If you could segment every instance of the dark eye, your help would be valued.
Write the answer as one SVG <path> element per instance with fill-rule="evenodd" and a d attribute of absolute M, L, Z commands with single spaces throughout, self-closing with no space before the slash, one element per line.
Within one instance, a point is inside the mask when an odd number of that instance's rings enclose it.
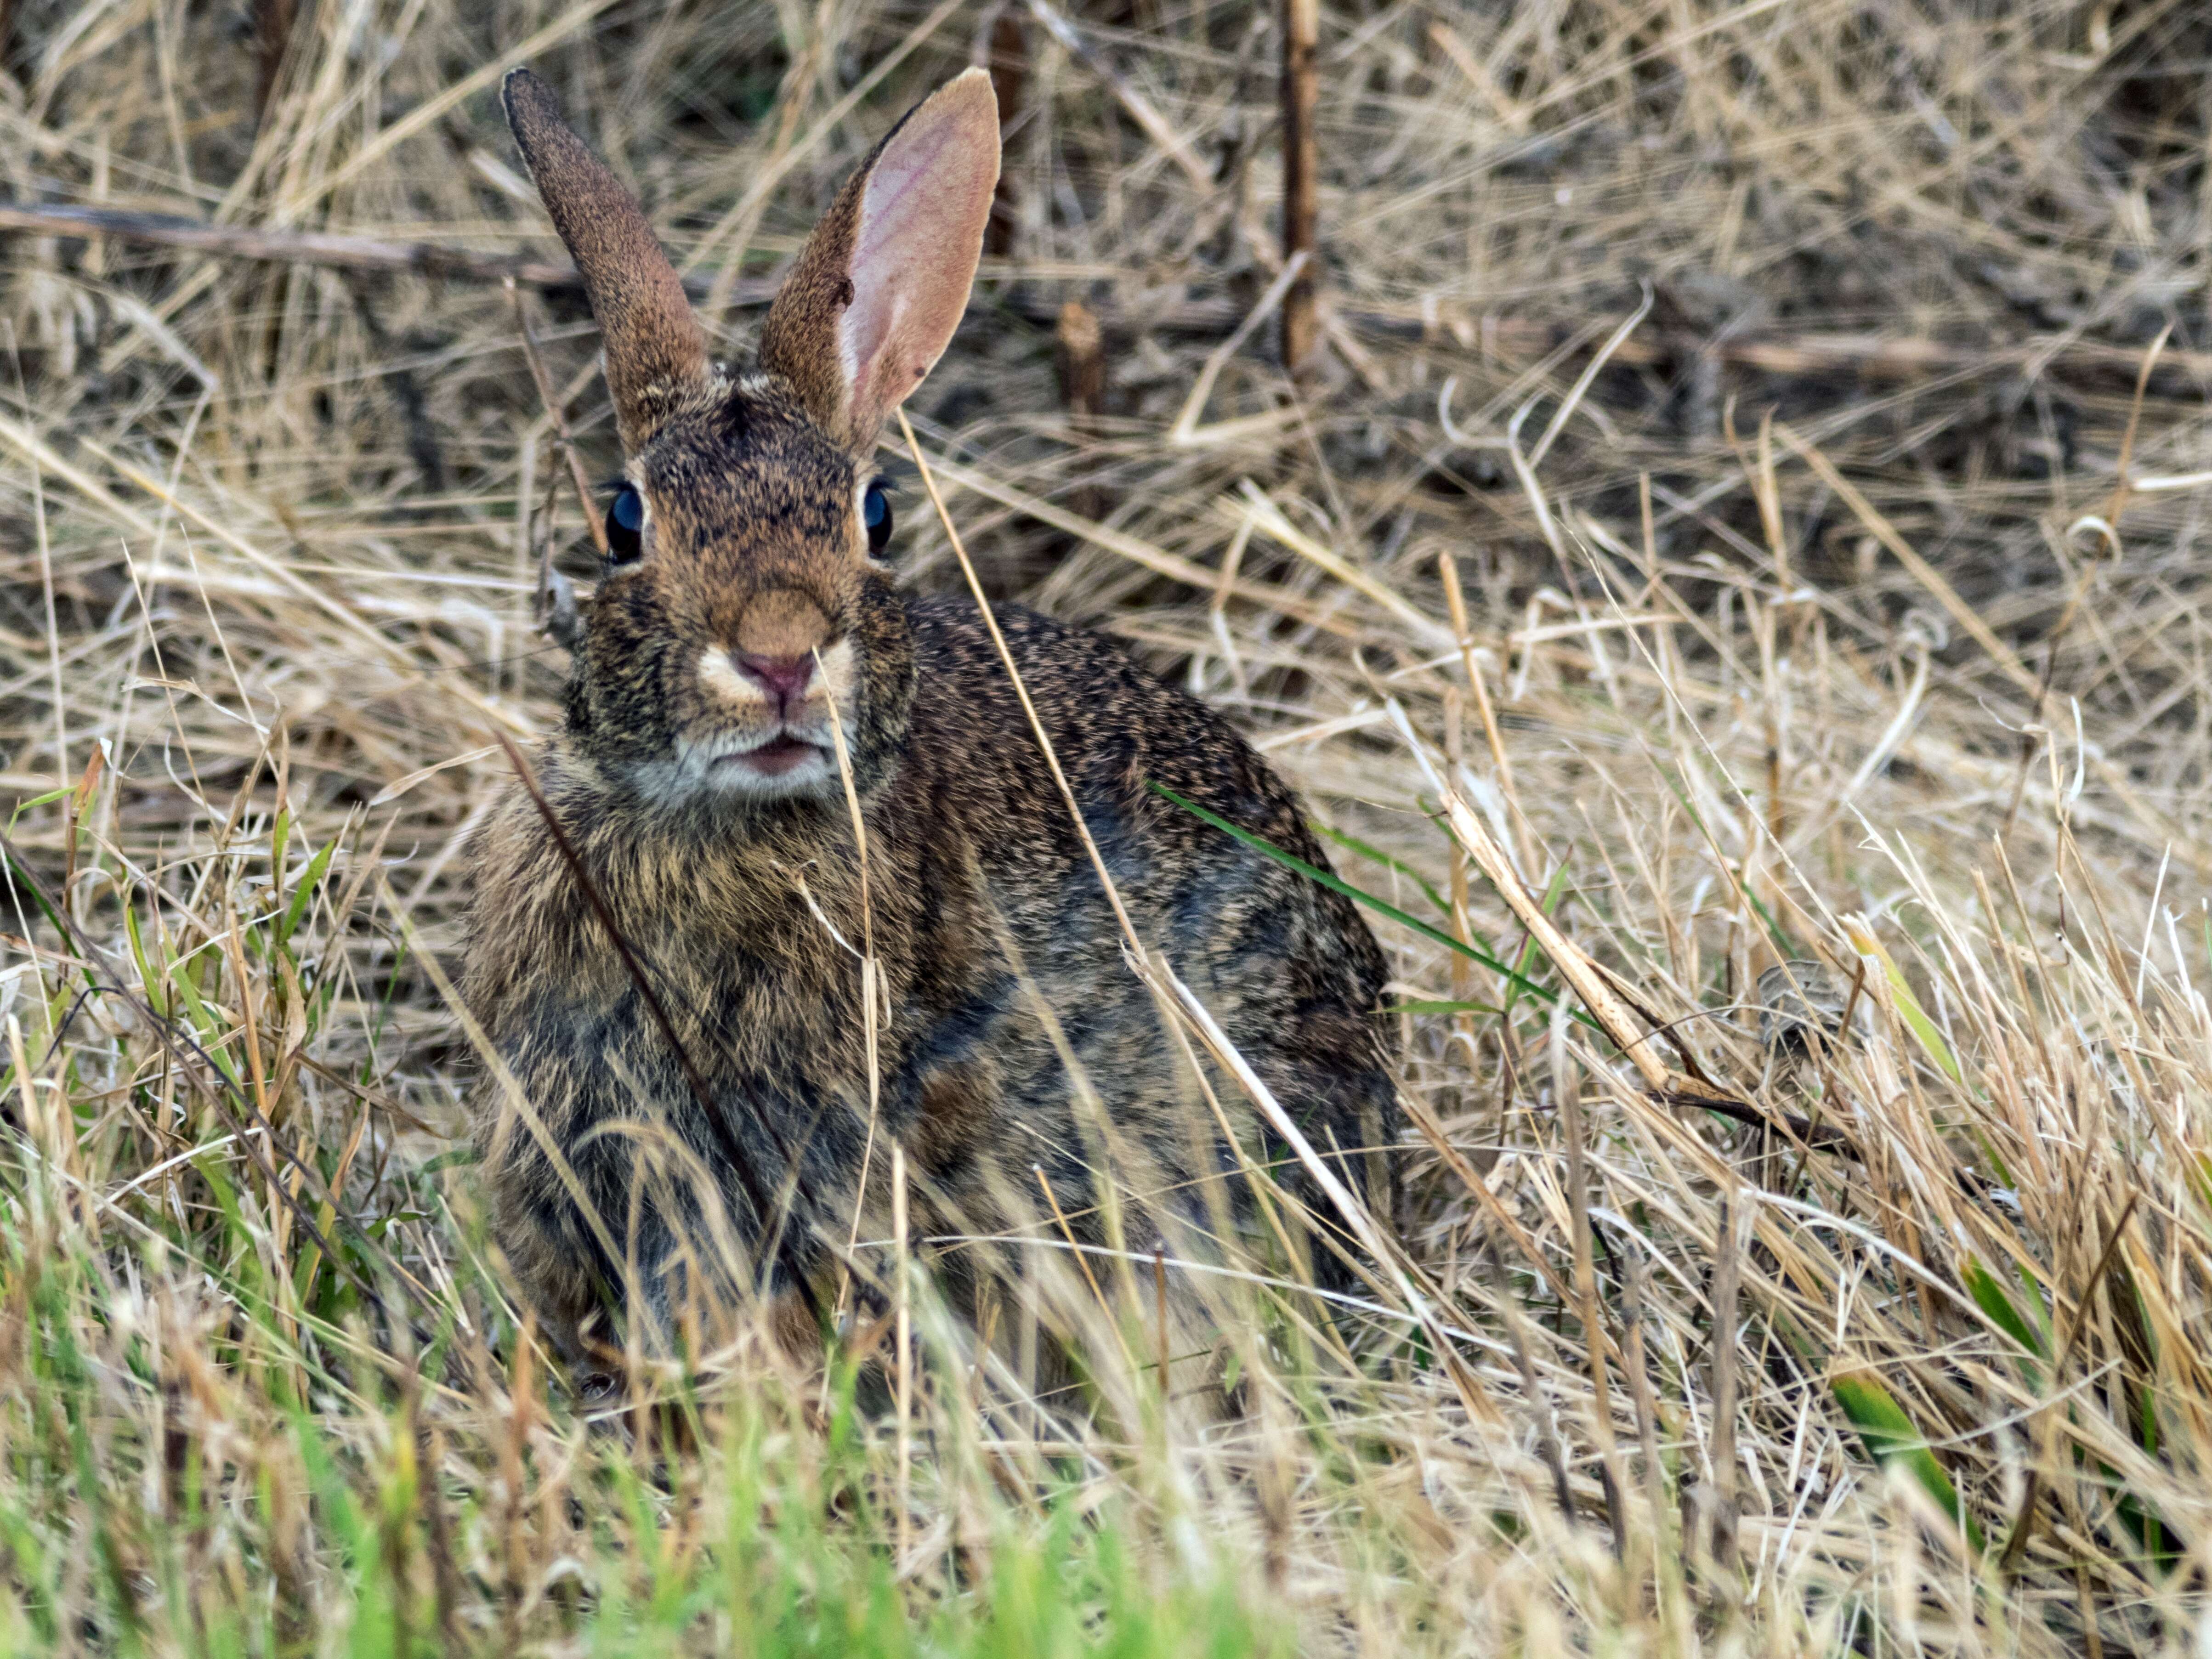
<path fill-rule="evenodd" d="M 642 498 L 635 488 L 624 484 L 617 491 L 609 507 L 605 524 L 611 562 L 619 564 L 632 562 L 641 556 L 641 536 L 645 517 Z"/>
<path fill-rule="evenodd" d="M 892 532 L 893 518 L 887 489 L 881 483 L 871 483 L 864 494 L 861 508 L 861 515 L 867 535 L 871 556 L 878 556 L 884 550 Z"/>

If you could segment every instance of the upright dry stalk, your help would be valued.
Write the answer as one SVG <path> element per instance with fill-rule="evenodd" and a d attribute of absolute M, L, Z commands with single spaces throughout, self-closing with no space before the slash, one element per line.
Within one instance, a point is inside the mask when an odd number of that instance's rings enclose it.
<path fill-rule="evenodd" d="M 895 1571 L 902 1570 L 908 1554 L 911 1512 L 911 1444 L 913 1354 L 911 1346 L 907 1174 L 902 1145 L 895 1136 L 890 1139 L 895 1270 L 895 1351 L 896 1354 L 896 1427 L 897 1484 Z"/>
<path fill-rule="evenodd" d="M 1468 613 L 1455 556 L 1449 549 L 1437 555 L 1437 565 L 1454 633 L 1462 653 L 1463 668 L 1479 713 L 1497 773 L 1500 792 L 1505 798 L 1525 879 L 1538 880 L 1541 873 L 1535 859 L 1534 837 L 1520 802 L 1496 713 L 1476 654 Z"/>
<path fill-rule="evenodd" d="M 1002 142 L 1021 115 L 1029 70 L 1026 32 L 1018 14 L 1011 6 L 1003 6 L 988 25 L 984 58 L 994 91 Z M 1015 170 L 1001 164 L 985 235 L 984 253 L 988 258 L 1005 258 L 1012 252 L 1018 213 L 1018 188 Z"/>
<path fill-rule="evenodd" d="M 1524 1393 L 1537 1428 L 1540 1449 L 1553 1480 L 1554 1499 L 1564 1519 L 1571 1528 L 1577 1523 L 1572 1492 L 1563 1449 L 1549 1401 L 1543 1391 L 1528 1339 L 1528 1322 L 1503 1261 L 1492 1249 L 1492 1274 L 1498 1308 L 1505 1323 Z"/>
<path fill-rule="evenodd" d="M 1452 847 L 1449 868 L 1449 891 L 1454 933 L 1462 945 L 1472 946 L 1474 937 L 1469 910 L 1468 864 L 1464 848 Z M 1464 763 L 1462 700 L 1456 687 L 1447 685 L 1443 696 L 1447 757 L 1455 775 Z M 1468 955 L 1455 953 L 1449 963 L 1451 1000 L 1463 1004 L 1472 999 L 1474 991 L 1473 962 Z M 1462 1030 L 1472 1033 L 1472 1018 L 1462 1010 L 1455 1022 Z"/>
<path fill-rule="evenodd" d="M 1613 1419 L 1605 1342 L 1596 1285 L 1588 1183 L 1588 1159 L 1580 1094 L 1581 1082 L 1570 1057 L 1566 1005 L 1556 1005 L 1551 1035 L 1555 1098 L 1566 1144 L 1568 1186 L 1577 1316 L 1583 1327 L 1592 1392 L 1589 1408 L 1615 1557 L 1626 1558 L 1627 1532 L 1626 1503 Z"/>
<path fill-rule="evenodd" d="M 1316 337 L 1314 252 L 1317 212 L 1316 193 L 1317 153 L 1314 122 L 1317 104 L 1318 0 L 1283 0 L 1283 64 L 1281 88 L 1284 161 L 1283 254 L 1285 264 L 1302 252 L 1309 256 L 1282 301 L 1280 341 L 1283 368 L 1294 375 L 1303 370 L 1312 351 Z"/>
<path fill-rule="evenodd" d="M 1103 409 L 1105 385 L 1102 328 L 1097 314 L 1080 301 L 1070 299 L 1060 307 L 1056 331 L 1056 369 L 1062 403 L 1079 425 L 1087 424 Z"/>
<path fill-rule="evenodd" d="M 266 123 L 277 88 L 297 18 L 297 0 L 255 0 L 254 25 L 257 56 L 257 122 Z"/>
<path fill-rule="evenodd" d="M 862 1212 L 880 1119 L 879 990 L 878 962 L 874 954 L 866 823 L 858 799 L 857 787 L 841 721 L 832 718 L 829 725 L 855 843 L 861 942 L 861 987 L 863 1000 L 863 1033 L 868 1088 L 867 1129 L 848 1243 L 848 1250 L 857 1247 Z M 842 1315 L 850 1285 L 849 1270 L 841 1270 L 836 1307 Z M 815 660 L 817 672 L 827 674 L 817 651 Z M 903 1168 L 895 1147 L 894 1171 Z M 896 1203 L 903 1205 L 903 1181 Z"/>
<path fill-rule="evenodd" d="M 556 392 L 529 325 L 527 312 L 518 285 L 511 276 L 505 284 L 524 350 L 524 354 L 548 421 L 568 465 L 570 477 L 587 531 L 601 559 L 610 552 L 604 523 L 594 509 L 591 486 L 567 421 L 562 400 Z"/>
<path fill-rule="evenodd" d="M 532 1574 L 525 1502 L 527 1454 L 532 1422 L 534 1371 L 538 1337 L 534 1315 L 526 1309 L 520 1329 L 513 1346 L 505 1433 L 498 1438 L 505 1578 L 501 1587 L 502 1650 L 514 1652 L 520 1645 L 520 1611 Z"/>
<path fill-rule="evenodd" d="M 1644 1331 L 1650 1299 L 1649 1270 L 1638 1247 L 1624 1252 L 1623 1361 L 1636 1416 L 1646 1502 L 1649 1509 L 1655 1573 L 1662 1613 L 1675 1636 L 1678 1650 L 1689 1652 L 1687 1610 L 1683 1595 L 1680 1553 L 1668 1536 L 1665 1473 L 1659 1449 L 1656 1405 L 1649 1375 Z"/>
<path fill-rule="evenodd" d="M 1710 1389 L 1713 1417 L 1709 1460 L 1711 1480 L 1711 1549 L 1716 1565 L 1723 1571 L 1732 1570 L 1736 1558 L 1737 1510 L 1735 1473 L 1737 1391 L 1735 1340 L 1740 1271 L 1736 1197 L 1731 1194 L 1720 1200 L 1717 1218 L 1717 1253 L 1713 1285 L 1713 1322 L 1710 1346 Z"/>
<path fill-rule="evenodd" d="M 1062 306 L 1057 324 L 1055 362 L 1061 399 L 1070 418 L 1070 427 L 1079 434 L 1091 431 L 1103 407 L 1106 380 L 1102 326 L 1097 314 L 1080 301 L 1071 299 Z M 1104 491 L 1097 483 L 1086 478 L 1070 494 L 1071 508 L 1086 520 L 1102 520 L 1111 507 Z"/>
<path fill-rule="evenodd" d="M 1164 1403 L 1170 1397 L 1170 1382 L 1171 1361 L 1170 1338 L 1164 1243 L 1156 1243 L 1153 1254 L 1153 1267 L 1159 1391 Z"/>

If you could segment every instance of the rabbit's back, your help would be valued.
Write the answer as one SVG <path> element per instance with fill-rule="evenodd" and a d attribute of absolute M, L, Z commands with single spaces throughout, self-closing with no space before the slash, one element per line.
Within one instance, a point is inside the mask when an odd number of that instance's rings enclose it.
<path fill-rule="evenodd" d="M 1319 1150 L 1386 1148 L 1396 1135 L 1395 1098 L 1378 1008 L 1387 972 L 1378 946 L 1350 902 L 1164 799 L 1156 783 L 1310 865 L 1328 867 L 1291 789 L 1218 714 L 1148 673 L 1110 640 L 1010 605 L 994 609 L 1004 639 L 1109 875 L 1139 939 L 1165 957 Z M 1181 1047 L 1164 1028 L 1152 994 L 1125 962 L 1121 927 L 979 613 L 964 597 L 911 603 L 919 675 L 900 816 L 974 850 L 985 899 L 1006 950 L 991 973 L 1018 1021 L 1047 1003 L 1085 1077 L 1072 1086 L 1054 1051 L 1027 1079 L 1006 1078 L 1010 1110 L 1064 1115 L 1089 1087 L 1121 1129 L 1142 1132 L 1164 1176 L 1189 1179 L 1194 1110 L 1206 1116 L 1205 1139 L 1217 1139 L 1203 1096 L 1191 1088 Z M 1348 1165 L 1354 1186 L 1368 1186 L 1388 1157 Z M 1242 1098 L 1233 1080 L 1212 1079 L 1224 1103 Z"/>

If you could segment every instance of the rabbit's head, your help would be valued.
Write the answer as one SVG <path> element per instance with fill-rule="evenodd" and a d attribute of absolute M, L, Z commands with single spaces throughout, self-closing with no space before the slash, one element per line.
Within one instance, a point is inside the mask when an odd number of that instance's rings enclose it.
<path fill-rule="evenodd" d="M 517 69 L 502 88 L 507 117 L 556 227 L 576 261 L 599 324 L 626 467 L 607 514 L 611 555 L 579 648 L 568 698 L 571 736 L 608 779 L 668 807 L 842 794 L 832 720 L 863 790 L 881 777 L 903 737 L 914 686 L 913 652 L 903 611 L 879 560 L 890 515 L 870 463 L 883 422 L 938 359 L 965 308 L 997 176 L 1000 148 L 994 96 L 981 70 L 963 73 L 908 113 L 844 185 L 793 267 L 763 322 L 756 372 L 733 374 L 708 361 L 705 335 L 638 204 L 568 126 L 544 83 Z"/>

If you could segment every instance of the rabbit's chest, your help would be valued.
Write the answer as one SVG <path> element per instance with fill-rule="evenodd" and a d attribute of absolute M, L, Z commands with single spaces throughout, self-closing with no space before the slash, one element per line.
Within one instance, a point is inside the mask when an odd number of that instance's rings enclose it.
<path fill-rule="evenodd" d="M 817 864 L 799 879 L 744 884 L 742 903 L 707 897 L 685 910 L 622 918 L 638 972 L 610 951 L 560 996 L 567 1009 L 526 1023 L 537 1030 L 566 1026 L 582 1040 L 566 1044 L 580 1124 L 653 1107 L 683 1117 L 694 1103 L 695 1078 L 726 1106 L 776 1134 L 840 1135 L 840 1125 L 878 1121 L 909 1137 L 919 1164 L 950 1176 L 990 1136 L 1016 1137 L 1033 1157 L 1066 1146 L 1068 1102 L 1086 1096 L 1112 1106 L 1160 1093 L 1167 1054 L 1148 998 L 1115 957 L 1069 939 L 1048 909 L 1040 922 L 1013 884 L 978 882 L 968 870 L 883 870 L 863 926 L 856 899 Z M 862 991 L 865 953 L 878 990 L 872 1017 Z"/>
<path fill-rule="evenodd" d="M 824 1084 L 847 1081 L 865 1066 L 868 1018 L 862 986 L 864 963 L 860 951 L 834 925 L 806 916 L 803 927 L 784 915 L 763 927 L 698 933 L 677 929 L 674 969 L 665 975 L 684 1007 L 678 1031 L 695 1045 L 702 1073 L 762 1073 Z"/>

